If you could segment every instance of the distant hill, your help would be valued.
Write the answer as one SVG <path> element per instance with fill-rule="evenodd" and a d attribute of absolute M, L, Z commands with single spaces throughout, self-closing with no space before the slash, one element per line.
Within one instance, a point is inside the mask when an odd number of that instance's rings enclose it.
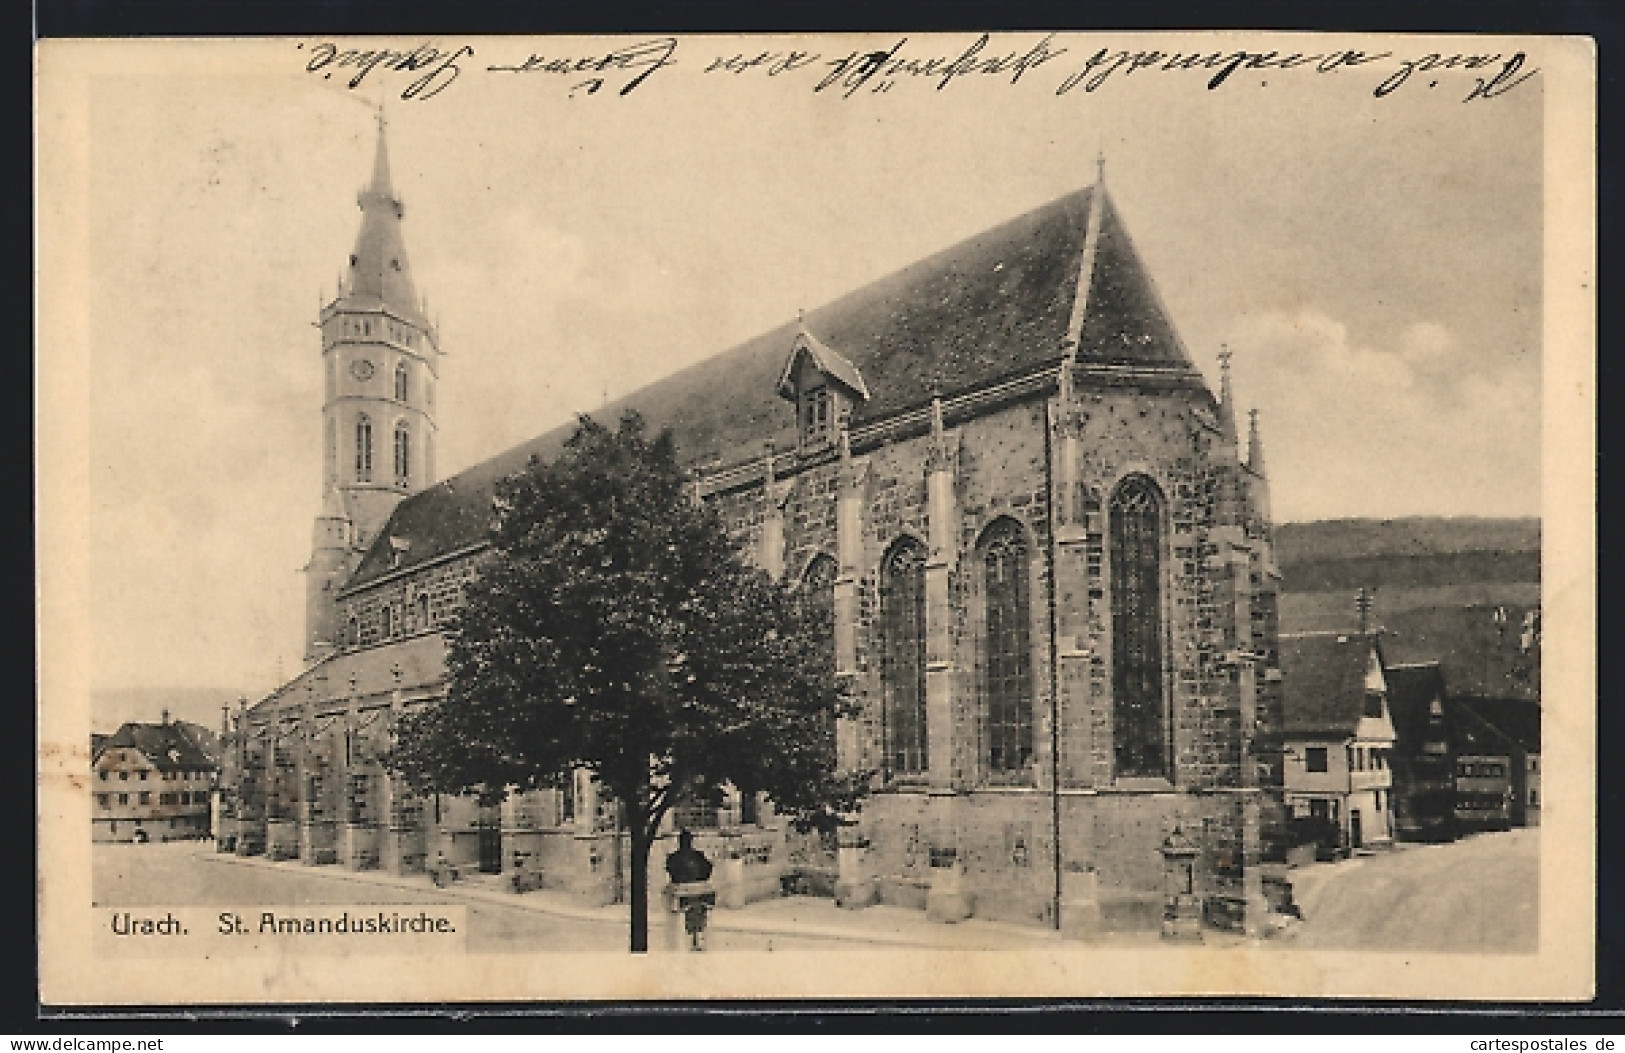
<path fill-rule="evenodd" d="M 230 688 L 205 687 L 201 688 L 119 688 L 93 690 L 91 701 L 91 724 L 94 732 L 111 733 L 127 721 L 158 722 L 166 708 L 173 720 L 184 720 L 216 731 L 220 725 L 220 707 L 224 702 L 235 708 L 242 691 Z"/>
<path fill-rule="evenodd" d="M 1275 545 L 1278 561 L 1284 564 L 1316 560 L 1464 553 L 1503 552 L 1539 553 L 1541 541 L 1541 524 L 1538 518 L 1409 517 L 1396 519 L 1346 519 L 1276 524 Z"/>
<path fill-rule="evenodd" d="M 1373 624 L 1382 627 L 1384 653 L 1391 662 L 1442 661 L 1452 693 L 1533 697 L 1539 694 L 1539 652 L 1523 650 L 1520 630 L 1526 613 L 1540 608 L 1540 520 L 1421 517 L 1391 520 L 1343 520 L 1276 525 L 1276 556 L 1282 572 L 1281 629 L 1283 633 L 1313 631 L 1351 632 L 1359 628 L 1355 597 L 1362 586 L 1374 590 Z M 1497 609 L 1505 610 L 1505 623 L 1496 622 Z"/>

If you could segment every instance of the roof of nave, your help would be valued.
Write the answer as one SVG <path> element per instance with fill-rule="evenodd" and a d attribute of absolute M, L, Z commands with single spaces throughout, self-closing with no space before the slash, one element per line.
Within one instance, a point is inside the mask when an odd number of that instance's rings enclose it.
<path fill-rule="evenodd" d="M 398 685 L 404 692 L 438 684 L 445 676 L 445 643 L 442 633 L 428 632 L 380 645 L 333 654 L 313 664 L 254 705 L 251 712 L 262 716 L 303 705 L 312 701 L 329 701 L 392 692 Z M 398 667 L 401 673 L 398 684 L 394 673 Z"/>
<path fill-rule="evenodd" d="M 781 449 L 794 448 L 794 414 L 777 393 L 781 370 L 802 332 L 838 354 L 861 378 L 869 397 L 853 409 L 853 427 L 926 405 L 935 394 L 949 396 L 1060 363 L 1069 339 L 1080 274 L 1091 275 L 1077 351 L 1079 365 L 1164 368 L 1196 385 L 1202 384 L 1103 185 L 1094 210 L 1096 187 L 1082 188 L 944 250 L 619 400 L 595 415 L 612 422 L 627 408 L 636 408 L 653 428 L 672 427 L 686 463 L 757 453 L 769 439 Z M 554 457 L 575 427 L 570 424 L 519 445 L 403 501 L 351 579 L 349 588 L 484 540 L 491 518 L 491 498 L 496 480 L 523 470 L 531 456 Z M 410 543 L 397 563 L 386 541 L 390 535 Z"/>
<path fill-rule="evenodd" d="M 1352 734 L 1364 713 L 1367 671 L 1374 642 L 1360 635 L 1307 634 L 1281 637 L 1279 644 L 1280 667 L 1282 676 L 1284 729 L 1289 734 L 1302 735 L 1320 733 Z"/>
<path fill-rule="evenodd" d="M 216 767 L 215 762 L 200 748 L 198 742 L 176 722 L 162 723 L 127 722 L 101 743 L 98 755 L 112 749 L 132 749 L 140 753 L 158 770 L 163 771 L 210 769 Z"/>

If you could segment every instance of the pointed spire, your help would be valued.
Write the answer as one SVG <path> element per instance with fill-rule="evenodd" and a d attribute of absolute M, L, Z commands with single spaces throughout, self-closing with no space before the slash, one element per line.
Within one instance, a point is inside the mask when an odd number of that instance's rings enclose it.
<path fill-rule="evenodd" d="M 1236 436 L 1236 422 L 1234 416 L 1234 400 L 1231 377 L 1231 360 L 1233 353 L 1226 345 L 1222 345 L 1218 357 L 1221 373 L 1219 403 L 1219 422 L 1227 438 L 1234 440 Z"/>
<path fill-rule="evenodd" d="M 402 210 L 400 201 L 394 194 L 390 172 L 387 144 L 387 122 L 382 104 L 380 104 L 376 117 L 378 131 L 376 145 L 374 163 L 370 182 L 363 194 L 363 198 L 372 197 L 393 206 L 399 216 Z M 367 207 L 364 200 L 362 206 Z"/>
<path fill-rule="evenodd" d="M 1248 467 L 1257 475 L 1262 476 L 1266 474 L 1263 448 L 1258 424 L 1259 410 L 1255 408 L 1249 411 Z"/>
<path fill-rule="evenodd" d="M 387 306 L 408 317 L 423 318 L 419 297 L 413 285 L 401 230 L 403 207 L 392 185 L 388 155 L 386 123 L 381 107 L 378 113 L 378 133 L 374 165 L 370 182 L 357 198 L 363 217 L 346 276 L 341 282 L 340 298 L 366 301 L 355 305 L 364 308 Z"/>

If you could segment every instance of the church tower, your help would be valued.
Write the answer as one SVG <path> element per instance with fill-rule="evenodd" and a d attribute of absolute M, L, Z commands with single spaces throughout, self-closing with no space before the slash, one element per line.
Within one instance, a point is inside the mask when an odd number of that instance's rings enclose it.
<path fill-rule="evenodd" d="M 435 404 L 440 355 L 438 336 L 413 285 L 401 230 L 404 208 L 391 183 L 384 117 L 380 110 L 376 153 L 371 179 L 357 198 L 363 221 L 334 298 L 319 313 L 324 373 L 322 505 L 314 527 L 312 560 L 307 567 L 307 662 L 316 661 L 341 644 L 334 596 L 402 498 L 434 482 Z"/>

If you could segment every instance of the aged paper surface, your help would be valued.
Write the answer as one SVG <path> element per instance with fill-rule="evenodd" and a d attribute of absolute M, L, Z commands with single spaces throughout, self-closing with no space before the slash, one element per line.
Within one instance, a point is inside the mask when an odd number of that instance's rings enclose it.
<path fill-rule="evenodd" d="M 1594 50 L 1586 39 L 1083 33 L 863 37 L 193 41 L 47 41 L 38 48 L 39 891 L 41 995 L 46 1004 L 964 996 L 1039 998 L 1208 995 L 1489 1000 L 1584 999 L 1592 994 L 1594 933 Z M 419 932 L 364 955 L 204 938 L 136 948 L 110 934 L 122 906 L 207 924 L 289 899 L 184 900 L 181 888 L 97 902 L 88 732 L 113 730 L 92 709 L 106 688 L 227 685 L 257 699 L 297 670 L 303 598 L 296 575 L 316 509 L 321 367 L 313 325 L 356 231 L 352 195 L 368 175 L 381 102 L 417 280 L 447 339 L 442 478 L 967 237 L 1094 181 L 1099 158 L 1185 342 L 1211 379 L 1219 345 L 1234 339 L 1243 398 L 1315 398 L 1328 430 L 1271 438 L 1277 518 L 1508 515 L 1540 516 L 1544 728 L 1537 951 L 1471 954 L 1265 942 L 1021 942 L 1010 947 L 914 949 L 850 943 L 635 957 L 541 937 L 507 947 Z M 1463 315 L 1490 311 L 1492 261 L 1516 256 L 1539 322 L 1518 366 L 1479 367 Z M 1227 325 L 1252 310 L 1254 344 L 1320 330 L 1348 373 L 1267 385 L 1247 372 L 1247 346 Z M 1416 292 L 1400 379 L 1362 324 L 1387 312 L 1381 278 L 1398 272 Z M 461 934 L 479 905 L 457 898 L 399 900 L 359 884 L 320 910 L 425 908 Z M 1472 405 L 1434 433 L 1387 413 L 1407 386 L 1455 378 L 1439 406 Z M 1503 180 L 1544 202 L 1532 221 L 1484 200 Z M 1350 443 L 1331 431 L 1363 384 L 1375 392 Z M 1445 203 L 1414 227 L 1411 196 Z M 1348 312 L 1325 308 L 1329 275 Z"/>

